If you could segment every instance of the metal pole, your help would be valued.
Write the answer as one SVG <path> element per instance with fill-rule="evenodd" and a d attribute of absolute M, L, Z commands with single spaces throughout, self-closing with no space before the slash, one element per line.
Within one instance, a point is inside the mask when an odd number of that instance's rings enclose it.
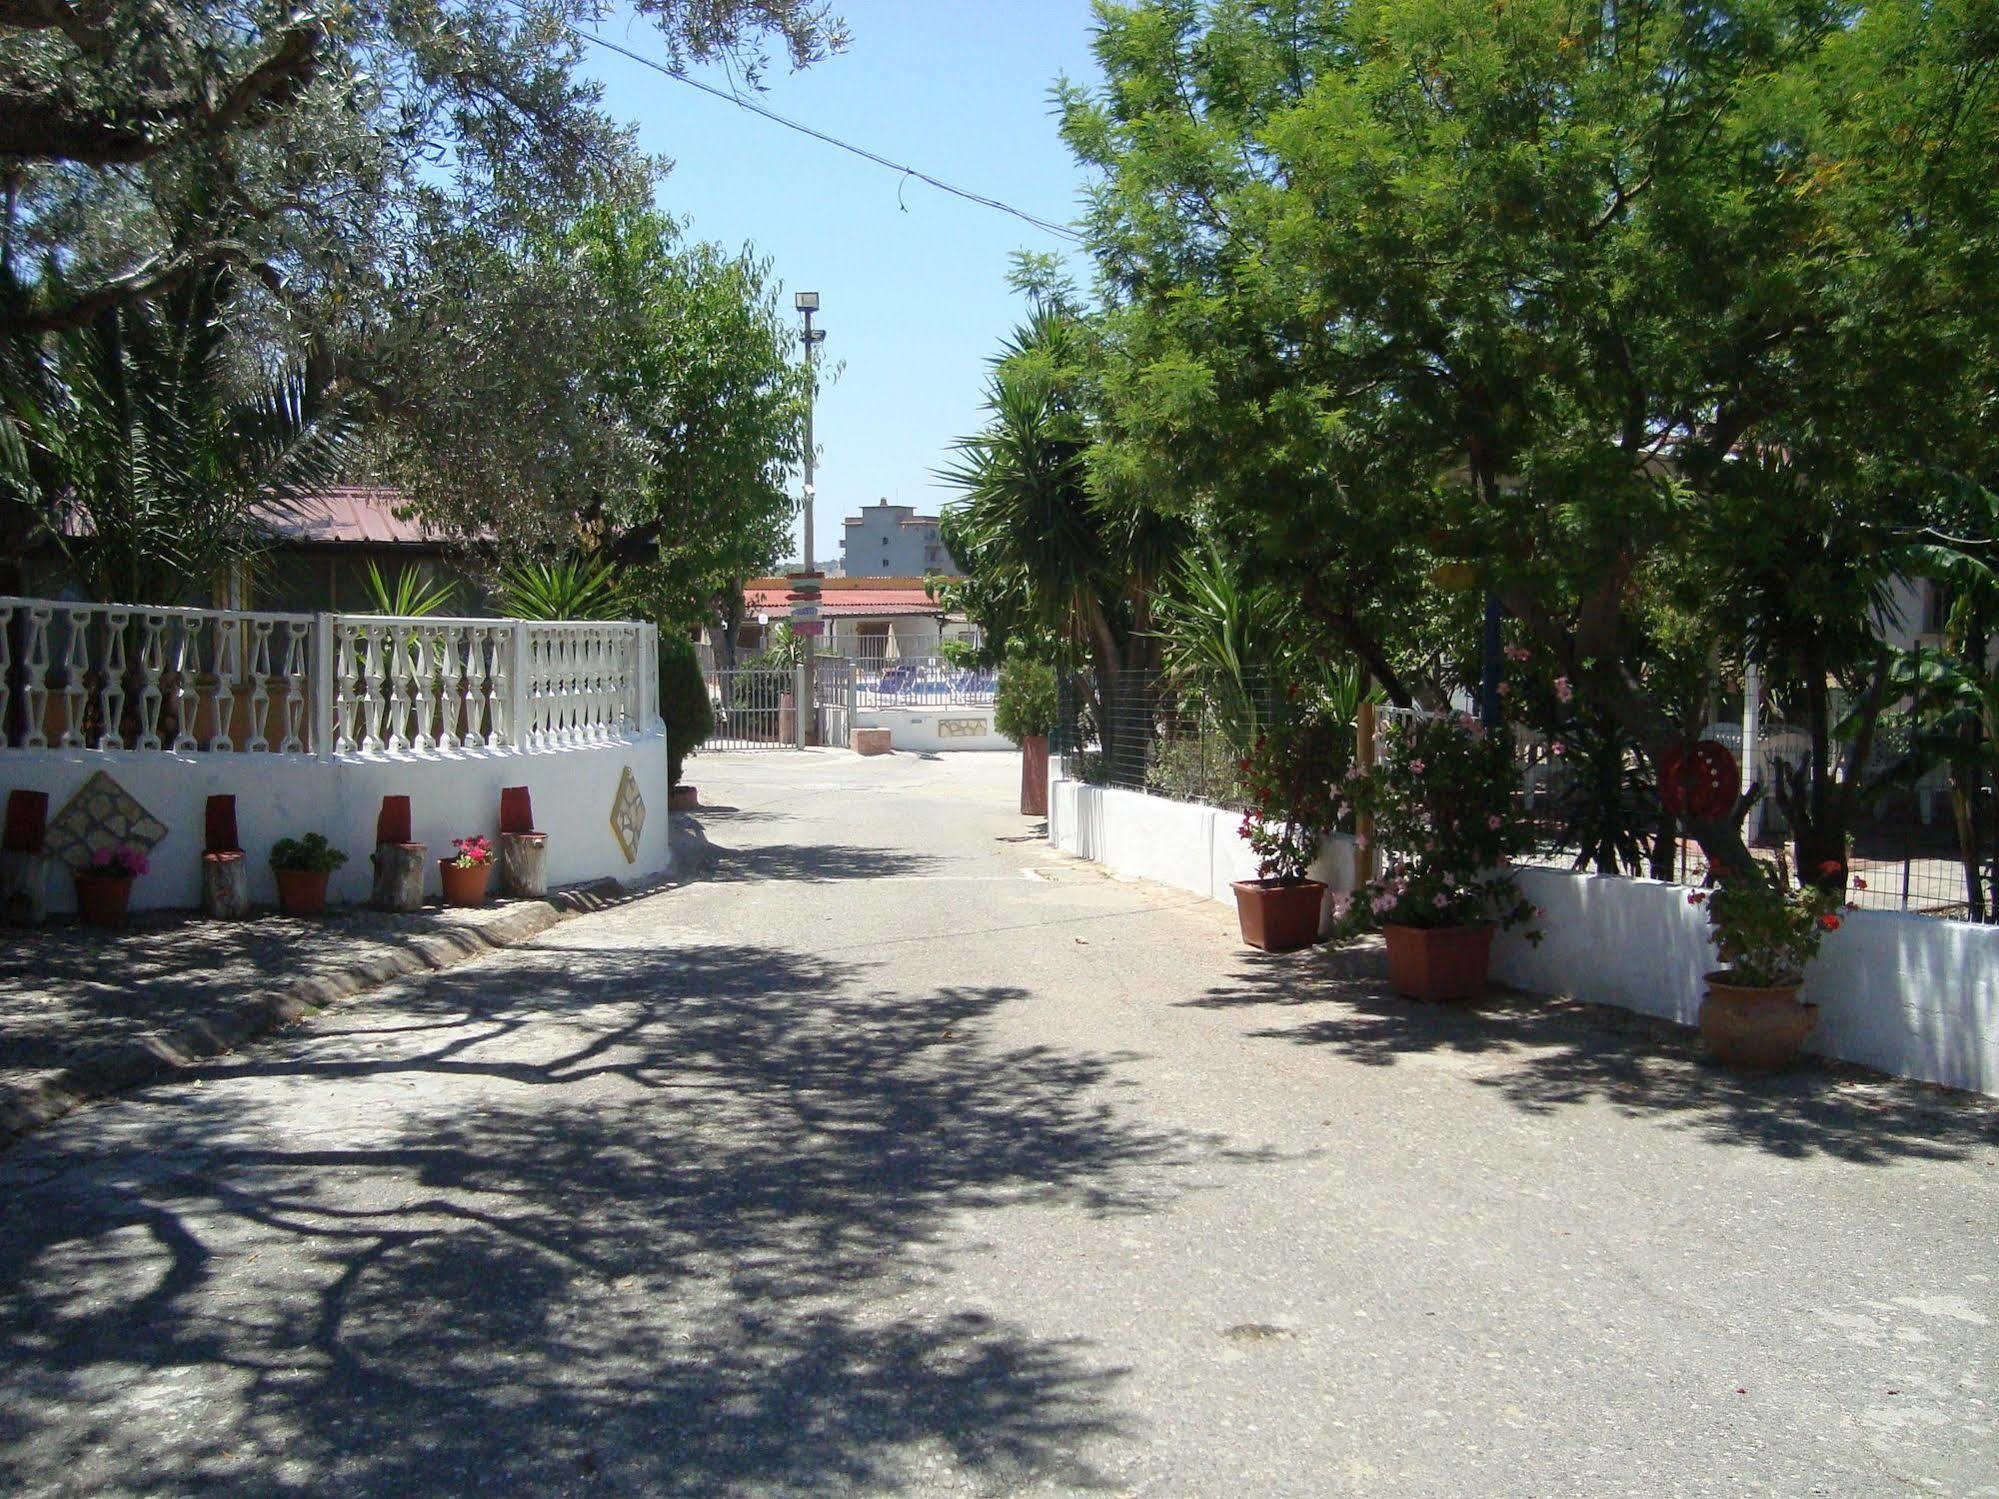
<path fill-rule="evenodd" d="M 813 307 L 802 308 L 804 357 L 807 380 L 807 401 L 805 413 L 803 463 L 803 527 L 802 536 L 803 570 L 808 574 L 815 571 L 814 548 L 815 459 L 814 408 L 816 393 L 815 350 L 818 339 L 812 325 Z M 815 636 L 808 631 L 800 637 L 801 652 L 800 695 L 797 712 L 799 726 L 798 743 L 800 749 L 817 740 L 817 734 L 807 731 L 808 718 L 816 730 Z"/>
<path fill-rule="evenodd" d="M 1489 591 L 1486 595 L 1482 649 L 1480 707 L 1480 721 L 1489 730 L 1497 729 L 1501 721 L 1499 688 L 1503 608 L 1496 594 Z"/>
<path fill-rule="evenodd" d="M 1744 795 L 1758 778 L 1760 718 L 1762 697 L 1760 667 L 1754 661 L 1745 664 L 1745 685 L 1741 737 L 1740 789 Z M 1760 834 L 1762 819 L 1762 803 L 1760 799 L 1750 810 L 1744 826 L 1745 841 L 1753 844 Z"/>

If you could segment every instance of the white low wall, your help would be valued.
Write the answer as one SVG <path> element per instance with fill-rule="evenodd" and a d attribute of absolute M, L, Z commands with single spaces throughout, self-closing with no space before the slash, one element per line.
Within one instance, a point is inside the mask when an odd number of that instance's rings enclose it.
<path fill-rule="evenodd" d="M 1145 878 L 1234 906 L 1233 882 L 1257 877 L 1257 857 L 1239 833 L 1241 813 L 1070 780 L 1055 780 L 1049 787 L 1048 841 L 1061 850 L 1103 864 L 1119 873 Z M 1355 849 L 1351 838 L 1338 834 L 1328 842 L 1310 874 L 1328 883 L 1329 891 L 1321 931 L 1330 927 L 1330 893 L 1352 891 L 1355 883 Z"/>
<path fill-rule="evenodd" d="M 1912 1078 L 1991 1093 L 1999 1091 L 1999 927 L 1867 911 L 1848 913 L 1840 930 L 1826 937 L 1802 994 L 1821 1006 L 1819 1023 L 1807 1046 L 1810 1051 Z M 1502 934 L 1494 949 L 1494 976 L 1517 987 L 1616 1005 L 1691 1025 L 1696 1022 L 1704 976 L 1717 962 L 1703 910 L 1688 904 L 1686 887 L 1648 880 L 1528 868 L 1519 873 L 1525 894 L 1547 912 L 1541 946 L 1531 947 L 1519 933 Z"/>
<path fill-rule="evenodd" d="M 151 855 L 151 870 L 133 886 L 134 908 L 197 907 L 200 902 L 199 862 L 204 843 L 206 798 L 216 794 L 235 795 L 239 841 L 248 853 L 253 900 L 276 901 L 267 853 L 278 839 L 318 831 L 350 856 L 348 864 L 333 876 L 329 893 L 335 901 L 358 902 L 369 897 L 376 821 L 384 794 L 410 796 L 414 838 L 430 847 L 429 891 L 441 887 L 434 860 L 449 855 L 454 837 L 496 835 L 501 787 L 527 784 L 538 830 L 548 832 L 547 873 L 552 885 L 610 876 L 634 880 L 671 868 L 665 735 L 650 734 L 595 745 L 521 753 L 510 749 L 431 751 L 419 756 L 344 756 L 324 761 L 302 754 L 56 750 L 6 750 L 0 757 L 0 788 L 47 791 L 51 820 L 89 776 L 104 770 L 170 830 Z M 611 809 L 625 767 L 630 766 L 646 808 L 637 858 L 629 863 L 611 828 Z M 58 873 L 49 890 L 51 910 L 74 910 L 74 892 L 67 878 Z"/>
<path fill-rule="evenodd" d="M 857 709 L 853 720 L 856 727 L 890 729 L 892 747 L 902 752 L 927 753 L 970 750 L 985 751 L 1018 749 L 1015 743 L 996 732 L 992 706 Z"/>

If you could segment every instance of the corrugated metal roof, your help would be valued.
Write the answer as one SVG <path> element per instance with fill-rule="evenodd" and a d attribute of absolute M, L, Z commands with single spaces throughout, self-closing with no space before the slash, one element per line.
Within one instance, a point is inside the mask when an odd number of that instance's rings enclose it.
<path fill-rule="evenodd" d="M 410 545 L 439 543 L 443 536 L 414 519 L 402 519 L 394 511 L 403 501 L 399 490 L 384 487 L 344 486 L 329 489 L 302 502 L 293 513 L 264 515 L 263 519 L 277 534 L 294 543 L 363 545 L 368 544 Z"/>

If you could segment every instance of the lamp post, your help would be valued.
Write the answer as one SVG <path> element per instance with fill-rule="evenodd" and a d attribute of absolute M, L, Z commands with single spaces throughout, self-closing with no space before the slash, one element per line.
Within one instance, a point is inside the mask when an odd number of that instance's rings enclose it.
<path fill-rule="evenodd" d="M 804 572 L 809 578 L 815 571 L 814 547 L 815 457 L 814 419 L 816 347 L 825 339 L 825 331 L 814 327 L 813 320 L 821 302 L 817 291 L 795 292 L 794 304 L 802 319 L 802 345 L 807 384 L 802 456 L 803 478 L 802 555 Z M 815 679 L 816 636 L 808 632 L 800 634 L 800 667 L 798 675 L 795 719 L 798 748 L 804 748 L 813 736 L 808 724 L 816 728 Z M 816 594 L 817 589 L 809 586 L 798 591 Z"/>

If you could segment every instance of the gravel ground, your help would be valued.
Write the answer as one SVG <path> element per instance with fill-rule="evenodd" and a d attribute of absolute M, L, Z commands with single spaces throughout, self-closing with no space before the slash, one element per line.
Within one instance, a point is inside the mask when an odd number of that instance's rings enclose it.
<path fill-rule="evenodd" d="M 0 1159 L 0 1490 L 31 1493 L 1452 1495 L 1998 1494 L 1999 1136 L 1992 1103 L 1843 1071 L 1742 1083 L 1702 1064 L 1681 1033 L 1618 1013 L 1509 995 L 1470 1009 L 1421 1010 L 1386 995 L 1373 951 L 1268 958 L 1241 949 L 1225 909 L 1054 856 L 1009 809 L 1013 756 L 871 759 L 824 752 L 703 757 L 707 879 L 558 926 L 529 946 L 350 1000 L 255 1049 L 53 1124 Z"/>

